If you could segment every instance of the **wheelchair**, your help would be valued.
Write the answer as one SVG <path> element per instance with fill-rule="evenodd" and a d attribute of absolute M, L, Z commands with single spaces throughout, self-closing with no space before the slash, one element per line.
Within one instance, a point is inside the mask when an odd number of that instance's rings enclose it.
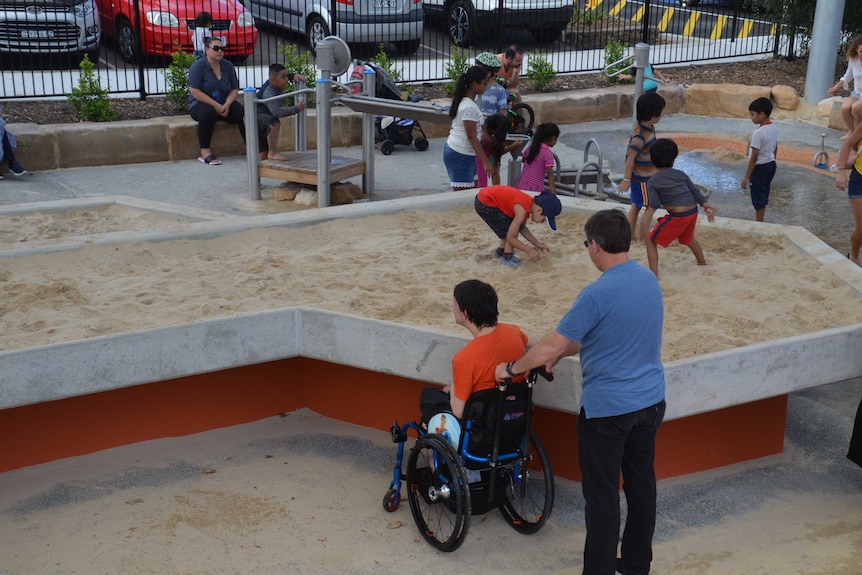
<path fill-rule="evenodd" d="M 398 444 L 394 476 L 383 499 L 383 510 L 394 513 L 400 506 L 402 481 L 406 483 L 406 494 L 414 520 L 424 539 L 437 549 L 447 552 L 455 551 L 463 542 L 469 530 L 471 516 L 498 509 L 507 523 L 520 533 L 531 534 L 540 530 L 551 515 L 554 502 L 554 480 L 549 458 L 541 442 L 531 428 L 533 408 L 532 393 L 539 373 L 550 382 L 554 377 L 540 368 L 529 373 L 525 384 L 514 384 L 507 380 L 496 387 L 473 394 L 465 406 L 463 428 L 451 411 L 440 413 L 430 418 L 425 429 L 414 421 L 400 427 L 397 421 L 389 428 L 393 442 Z M 418 437 L 407 458 L 406 474 L 402 469 L 404 450 L 411 429 Z"/>

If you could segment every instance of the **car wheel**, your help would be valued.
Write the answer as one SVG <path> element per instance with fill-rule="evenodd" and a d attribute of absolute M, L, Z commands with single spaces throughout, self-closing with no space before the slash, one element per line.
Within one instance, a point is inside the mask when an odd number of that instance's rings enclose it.
<path fill-rule="evenodd" d="M 476 35 L 476 24 L 475 11 L 471 3 L 465 0 L 458 0 L 452 4 L 446 19 L 448 32 L 453 43 L 461 47 L 467 47 L 472 44 Z"/>
<path fill-rule="evenodd" d="M 306 28 L 307 44 L 311 51 L 316 55 L 316 48 L 317 44 L 331 34 L 326 23 L 320 15 L 312 15 L 309 20 Z"/>
<path fill-rule="evenodd" d="M 116 36 L 116 46 L 123 60 L 128 63 L 136 63 L 138 56 L 137 44 L 134 32 L 128 20 L 123 20 L 118 24 Z"/>
<path fill-rule="evenodd" d="M 699 4 L 699 0 L 679 0 L 680 5 L 685 8 L 694 7 L 698 5 Z"/>
<path fill-rule="evenodd" d="M 419 49 L 421 41 L 419 38 L 414 40 L 404 41 L 400 41 L 394 42 L 396 49 L 400 54 L 407 55 L 415 53 Z"/>

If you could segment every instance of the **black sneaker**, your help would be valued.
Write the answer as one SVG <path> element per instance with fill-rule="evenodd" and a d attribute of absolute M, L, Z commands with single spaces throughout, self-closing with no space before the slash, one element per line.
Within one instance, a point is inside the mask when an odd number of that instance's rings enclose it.
<path fill-rule="evenodd" d="M 0 180 L 1 180 L 5 179 L 3 175 L 1 173 L 0 175 Z"/>
<path fill-rule="evenodd" d="M 17 160 L 13 160 L 9 165 L 11 172 L 14 176 L 19 177 L 25 175 L 29 173 Z"/>

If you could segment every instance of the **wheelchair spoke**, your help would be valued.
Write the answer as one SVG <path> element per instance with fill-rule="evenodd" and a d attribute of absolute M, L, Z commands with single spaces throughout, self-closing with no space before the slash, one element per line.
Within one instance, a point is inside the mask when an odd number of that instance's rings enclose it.
<path fill-rule="evenodd" d="M 518 460 L 508 467 L 510 473 L 505 487 L 507 502 L 500 510 L 505 519 L 518 531 L 524 533 L 533 533 L 539 530 L 551 514 L 554 500 L 554 491 L 553 476 L 548 457 L 538 437 L 531 432 L 528 445 L 528 459 Z"/>
<path fill-rule="evenodd" d="M 421 534 L 430 543 L 442 551 L 453 551 L 461 545 L 469 527 L 470 509 L 470 494 L 466 486 L 466 475 L 459 460 L 454 457 L 445 439 L 430 435 L 419 439 L 410 454 L 407 472 L 407 494 L 412 514 Z"/>

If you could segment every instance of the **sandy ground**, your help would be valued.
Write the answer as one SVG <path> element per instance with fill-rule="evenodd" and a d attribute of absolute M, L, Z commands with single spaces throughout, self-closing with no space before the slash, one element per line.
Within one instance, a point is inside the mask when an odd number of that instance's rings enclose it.
<path fill-rule="evenodd" d="M 6 350 L 185 323 L 255 311 L 301 305 L 457 332 L 450 315 L 451 289 L 460 281 L 474 277 L 492 283 L 500 294 L 501 319 L 518 324 L 538 337 L 551 330 L 584 286 L 599 276 L 582 246 L 584 215 L 560 217 L 558 233 L 552 234 L 545 226 L 533 225 L 534 234 L 551 246 L 553 252 L 537 262 L 525 262 L 519 270 L 502 267 L 490 257 L 497 240 L 469 207 L 442 212 L 424 211 L 332 221 L 302 228 L 253 230 L 213 239 L 88 246 L 78 250 L 0 260 L 0 348 Z M 779 338 L 862 322 L 862 307 L 853 291 L 786 242 L 783 236 L 753 236 L 701 222 L 697 233 L 710 265 L 698 267 L 688 249 L 677 245 L 660 252 L 660 270 L 666 310 L 663 359 L 668 361 Z M 126 217 L 144 226 L 181 226 L 177 221 L 141 222 L 139 213 L 115 206 L 104 229 L 124 228 Z M 74 235 L 76 216 L 81 229 L 93 230 L 93 211 L 63 214 L 65 235 Z M 45 216 L 22 217 L 14 225 L 19 237 L 39 237 Z M 643 246 L 633 246 L 632 256 L 646 264 Z"/>
<path fill-rule="evenodd" d="M 0 474 L 0 573 L 11 575 L 178 574 L 316 574 L 457 572 L 463 575 L 495 573 L 552 573 L 579 575 L 584 534 L 580 484 L 558 478 L 554 511 L 543 530 L 532 536 L 519 535 L 495 512 L 473 517 L 464 545 L 453 554 L 439 553 L 421 539 L 406 502 L 394 514 L 383 511 L 381 501 L 390 481 L 395 449 L 387 433 L 324 418 L 305 409 L 287 415 L 186 437 L 150 441 Z M 850 418 L 806 397 L 793 397 L 790 404 L 789 433 L 785 454 L 743 464 L 661 482 L 653 575 L 714 575 L 859 573 L 862 552 L 862 472 L 843 458 Z M 859 396 L 860 380 L 846 394 Z M 827 425 L 804 422 L 812 414 Z"/>

